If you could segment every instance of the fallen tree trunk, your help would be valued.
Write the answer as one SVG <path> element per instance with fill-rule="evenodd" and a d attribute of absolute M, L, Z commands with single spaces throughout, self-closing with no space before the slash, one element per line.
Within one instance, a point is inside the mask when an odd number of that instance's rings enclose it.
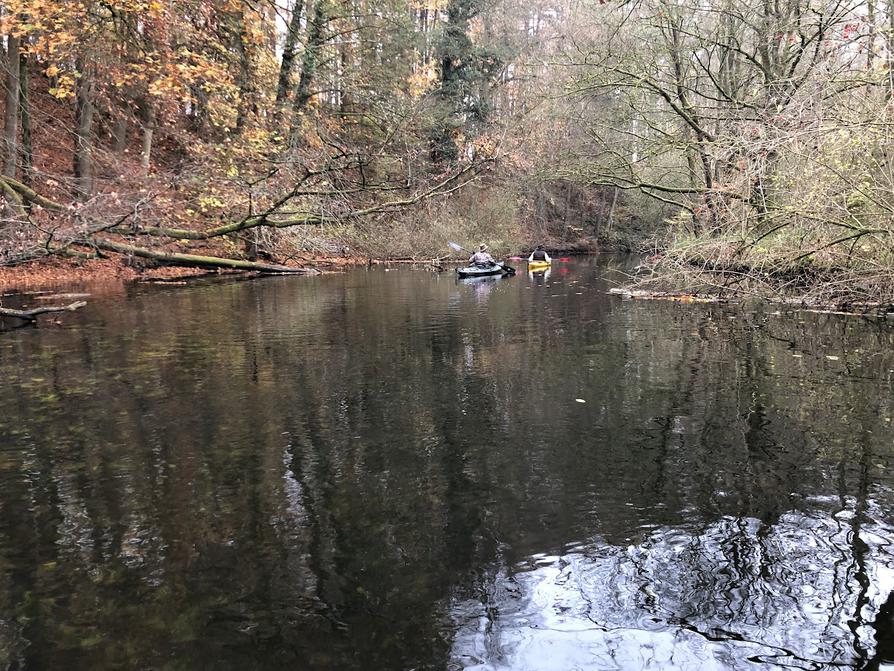
<path fill-rule="evenodd" d="M 464 167 L 423 192 L 419 192 L 407 198 L 389 201 L 327 217 L 315 212 L 289 212 L 282 209 L 294 198 L 302 193 L 297 189 L 284 196 L 264 212 L 247 216 L 240 220 L 214 227 L 203 231 L 165 227 L 143 226 L 127 228 L 121 226 L 130 215 L 126 215 L 114 223 L 105 223 L 90 217 L 83 218 L 101 230 L 124 235 L 147 235 L 182 240 L 204 241 L 260 227 L 281 229 L 297 226 L 317 226 L 389 212 L 414 205 L 437 196 L 445 196 L 457 191 L 476 179 L 478 175 L 490 161 Z M 73 212 L 72 208 L 46 198 L 21 182 L 12 178 L 0 176 L 0 192 L 10 190 L 21 201 L 39 205 L 51 211 L 59 213 Z M 325 195 L 338 195 L 337 191 Z"/>
<path fill-rule="evenodd" d="M 38 206 L 60 216 L 70 218 L 72 223 L 67 232 L 60 232 L 57 227 L 45 232 L 48 237 L 43 245 L 0 261 L 3 266 L 21 264 L 40 257 L 57 254 L 80 255 L 70 247 L 83 247 L 148 259 L 164 264 L 210 269 L 223 269 L 274 274 L 318 274 L 319 270 L 220 257 L 160 251 L 98 237 L 98 234 L 119 235 L 129 238 L 133 236 L 152 236 L 181 240 L 206 241 L 259 228 L 285 229 L 295 226 L 322 225 L 397 211 L 437 196 L 446 196 L 461 189 L 475 179 L 491 161 L 487 160 L 463 167 L 426 190 L 406 198 L 388 201 L 361 208 L 330 215 L 291 209 L 290 203 L 299 197 L 313 194 L 327 197 L 345 195 L 339 191 L 303 191 L 304 178 L 295 187 L 272 204 L 263 212 L 248 215 L 241 220 L 220 225 L 203 231 L 141 225 L 136 221 L 140 203 L 114 221 L 104 221 L 71 205 L 66 206 L 43 196 L 16 179 L 0 175 L 0 194 L 18 210 L 29 216 L 32 206 Z M 306 175 L 321 175 L 325 172 L 310 172 Z M 131 218 L 131 226 L 124 225 Z"/>
<path fill-rule="evenodd" d="M 68 305 L 62 306 L 50 306 L 32 309 L 33 310 L 18 310 L 0 307 L 0 317 L 11 317 L 20 319 L 31 322 L 34 322 L 39 315 L 50 313 L 73 311 L 78 309 L 87 305 L 86 301 L 77 301 Z"/>
<path fill-rule="evenodd" d="M 274 274 L 320 274 L 319 270 L 311 268 L 300 268 L 296 267 L 262 263 L 226 258 L 176 253 L 161 252 L 98 238 L 92 240 L 90 244 L 102 250 L 149 259 L 165 264 L 214 269 L 229 269 Z"/>

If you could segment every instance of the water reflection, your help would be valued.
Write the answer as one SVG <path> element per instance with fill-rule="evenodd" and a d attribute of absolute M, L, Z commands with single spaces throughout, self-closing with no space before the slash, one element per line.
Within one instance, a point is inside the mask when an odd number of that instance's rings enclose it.
<path fill-rule="evenodd" d="M 529 270 L 527 274 L 529 279 L 533 282 L 539 285 L 542 285 L 549 281 L 552 274 L 551 268 L 547 268 L 543 270 L 533 271 Z"/>
<path fill-rule="evenodd" d="M 460 296 L 464 294 L 474 296 L 477 305 L 486 307 L 488 299 L 492 291 L 498 288 L 499 284 L 507 280 L 511 280 L 514 276 L 506 276 L 498 275 L 473 278 L 457 278 L 456 283 L 461 293 Z"/>
<path fill-rule="evenodd" d="M 518 276 L 480 285 L 414 271 L 361 271 L 335 276 L 147 290 L 95 302 L 61 329 L 27 329 L 0 336 L 0 668 L 311 668 L 316 669 L 569 668 L 882 668 L 894 645 L 891 566 L 893 333 L 883 325 L 819 315 L 776 315 L 764 310 L 620 301 L 605 294 L 618 266 L 583 261 L 556 268 L 549 277 Z"/>
<path fill-rule="evenodd" d="M 879 610 L 894 585 L 887 542 L 893 529 L 878 520 L 862 531 L 865 544 L 860 559 L 846 550 L 852 543 L 848 521 L 855 515 L 853 500 L 844 509 L 785 514 L 770 527 L 753 518 L 725 518 L 700 530 L 665 528 L 651 532 L 641 543 L 620 548 L 599 539 L 570 547 L 559 556 L 533 555 L 514 565 L 493 565 L 478 598 L 453 602 L 449 605 L 457 631 L 451 655 L 454 668 L 571 669 L 575 668 L 626 669 L 739 669 L 761 664 L 768 668 L 859 668 L 876 644 L 866 618 Z M 866 593 L 860 589 L 863 582 L 872 586 Z"/>

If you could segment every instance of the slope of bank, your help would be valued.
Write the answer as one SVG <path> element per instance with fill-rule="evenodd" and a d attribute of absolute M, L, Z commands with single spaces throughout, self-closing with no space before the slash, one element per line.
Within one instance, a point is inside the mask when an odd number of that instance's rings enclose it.
<path fill-rule="evenodd" d="M 862 314 L 885 314 L 894 312 L 894 264 L 889 246 L 879 237 L 857 236 L 848 244 L 815 228 L 808 231 L 802 230 L 793 235 L 767 235 L 760 239 L 726 236 L 680 236 L 656 247 L 643 263 L 626 288 L 631 292 L 642 294 L 667 294 L 725 299 L 757 298 L 784 304 Z"/>

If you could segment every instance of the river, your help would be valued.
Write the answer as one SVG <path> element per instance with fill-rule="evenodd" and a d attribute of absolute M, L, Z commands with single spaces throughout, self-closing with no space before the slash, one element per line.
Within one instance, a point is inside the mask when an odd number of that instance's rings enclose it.
<path fill-rule="evenodd" d="M 582 259 L 555 265 L 550 274 L 461 283 L 448 273 L 376 268 L 318 277 L 218 281 L 184 287 L 133 286 L 52 324 L 0 333 L 0 669 L 556 669 L 880 669 L 894 660 L 894 394 L 894 325 L 853 317 L 779 311 L 776 307 L 627 300 L 606 293 L 623 271 L 623 260 Z"/>

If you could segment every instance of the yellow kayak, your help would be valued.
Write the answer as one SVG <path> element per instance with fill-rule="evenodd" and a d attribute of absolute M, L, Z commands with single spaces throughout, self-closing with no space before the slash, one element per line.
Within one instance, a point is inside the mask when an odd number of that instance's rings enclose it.
<path fill-rule="evenodd" d="M 529 261 L 527 266 L 529 271 L 540 271 L 548 269 L 551 267 L 551 263 L 546 261 Z"/>

